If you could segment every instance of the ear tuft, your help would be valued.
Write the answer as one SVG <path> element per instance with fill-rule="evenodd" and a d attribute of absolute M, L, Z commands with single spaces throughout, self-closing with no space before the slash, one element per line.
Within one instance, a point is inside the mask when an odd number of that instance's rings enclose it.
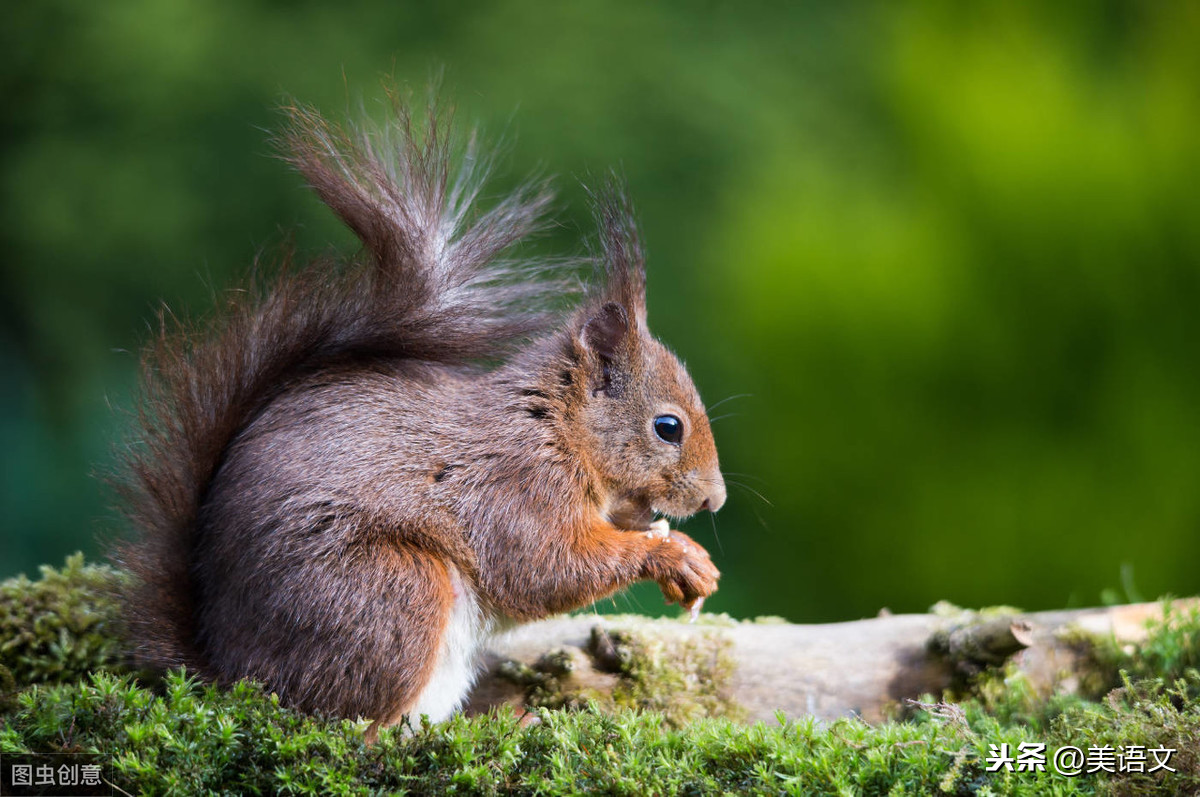
<path fill-rule="evenodd" d="M 597 354 L 603 362 L 608 363 L 616 359 L 618 350 L 629 332 L 629 319 L 625 309 L 619 304 L 610 302 L 603 305 L 597 313 L 584 324 L 581 338 L 585 347 Z"/>
<path fill-rule="evenodd" d="M 627 313 L 644 329 L 646 320 L 644 256 L 631 204 L 620 179 L 614 175 L 603 188 L 591 193 L 594 211 L 600 233 L 601 252 L 599 257 L 605 276 L 604 286 L 596 289 L 592 295 L 620 303 Z"/>

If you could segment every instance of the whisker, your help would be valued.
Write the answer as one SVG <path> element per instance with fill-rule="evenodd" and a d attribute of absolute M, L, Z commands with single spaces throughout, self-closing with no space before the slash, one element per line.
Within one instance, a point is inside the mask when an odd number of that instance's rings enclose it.
<path fill-rule="evenodd" d="M 715 513 L 710 512 L 709 515 L 712 526 L 714 539 L 716 542 L 720 556 L 724 556 L 723 547 L 718 534 L 715 519 Z"/>
<path fill-rule="evenodd" d="M 772 533 L 773 532 L 757 509 L 755 505 L 751 504 L 750 509 L 758 521 L 760 526 L 768 533 Z"/>
<path fill-rule="evenodd" d="M 709 423 L 711 424 L 723 419 L 731 417 L 735 417 L 740 415 L 740 413 L 727 413 L 722 415 L 710 418 L 709 419 Z"/>
<path fill-rule="evenodd" d="M 754 474 L 740 472 L 726 471 L 722 471 L 722 476 L 730 476 L 753 479 L 760 482 L 765 482 L 767 481 L 763 478 Z"/>
<path fill-rule="evenodd" d="M 742 394 L 738 394 L 732 395 L 721 400 L 708 407 L 709 412 L 710 411 L 718 407 L 722 404 L 735 399 L 752 397 L 753 394 L 746 393 Z"/>
<path fill-rule="evenodd" d="M 751 487 L 735 480 L 727 480 L 727 483 L 745 490 L 758 498 L 768 505 L 773 507 L 773 503 L 759 492 Z"/>
<path fill-rule="evenodd" d="M 625 607 L 625 613 L 630 613 L 645 614 L 645 609 L 635 593 L 627 588 L 613 595 L 611 599 L 612 600 L 614 609 L 618 609 L 617 599 L 620 598 L 624 601 Z"/>

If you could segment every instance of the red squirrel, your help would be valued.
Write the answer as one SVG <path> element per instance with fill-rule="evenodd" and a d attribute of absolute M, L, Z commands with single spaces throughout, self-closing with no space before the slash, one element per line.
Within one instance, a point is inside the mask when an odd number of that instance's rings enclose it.
<path fill-rule="evenodd" d="M 139 438 L 127 458 L 126 505 L 135 532 L 113 556 L 134 578 L 123 609 L 137 662 L 144 669 L 186 668 L 220 684 L 253 677 L 298 710 L 393 724 L 410 714 L 445 719 L 464 702 L 489 635 L 512 625 L 587 605 L 644 578 L 657 582 L 667 600 L 696 612 L 720 576 L 705 549 L 655 516 L 678 518 L 721 507 L 727 496 L 705 408 L 683 364 L 647 329 L 643 256 L 628 200 L 616 187 L 596 195 L 596 279 L 571 311 L 539 311 L 563 295 L 551 268 L 513 259 L 512 247 L 540 228 L 551 196 L 544 184 L 529 184 L 481 211 L 477 206 L 487 161 L 471 143 L 460 149 L 436 110 L 415 116 L 401 105 L 383 136 L 335 126 L 310 109 L 294 108 L 282 137 L 286 158 L 364 245 L 361 256 L 293 266 L 229 296 L 207 324 L 163 323 L 144 353 Z"/>

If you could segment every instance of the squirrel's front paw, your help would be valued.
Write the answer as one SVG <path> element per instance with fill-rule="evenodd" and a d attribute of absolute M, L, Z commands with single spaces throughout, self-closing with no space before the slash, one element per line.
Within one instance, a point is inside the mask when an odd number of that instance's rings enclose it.
<path fill-rule="evenodd" d="M 682 532 L 671 530 L 668 535 L 656 548 L 652 556 L 651 566 L 654 577 L 662 591 L 667 603 L 677 603 L 692 612 L 694 618 L 705 598 L 715 592 L 720 574 L 706 550 Z"/>

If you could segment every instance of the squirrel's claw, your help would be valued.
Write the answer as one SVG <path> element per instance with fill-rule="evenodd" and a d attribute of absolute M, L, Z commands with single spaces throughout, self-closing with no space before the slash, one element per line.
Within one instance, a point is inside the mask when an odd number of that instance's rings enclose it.
<path fill-rule="evenodd" d="M 671 530 L 668 537 L 660 542 L 656 549 L 657 556 L 648 575 L 657 581 L 668 604 L 677 603 L 683 608 L 689 611 L 693 619 L 697 618 L 705 597 L 715 592 L 720 574 L 703 548 L 681 532 Z"/>

